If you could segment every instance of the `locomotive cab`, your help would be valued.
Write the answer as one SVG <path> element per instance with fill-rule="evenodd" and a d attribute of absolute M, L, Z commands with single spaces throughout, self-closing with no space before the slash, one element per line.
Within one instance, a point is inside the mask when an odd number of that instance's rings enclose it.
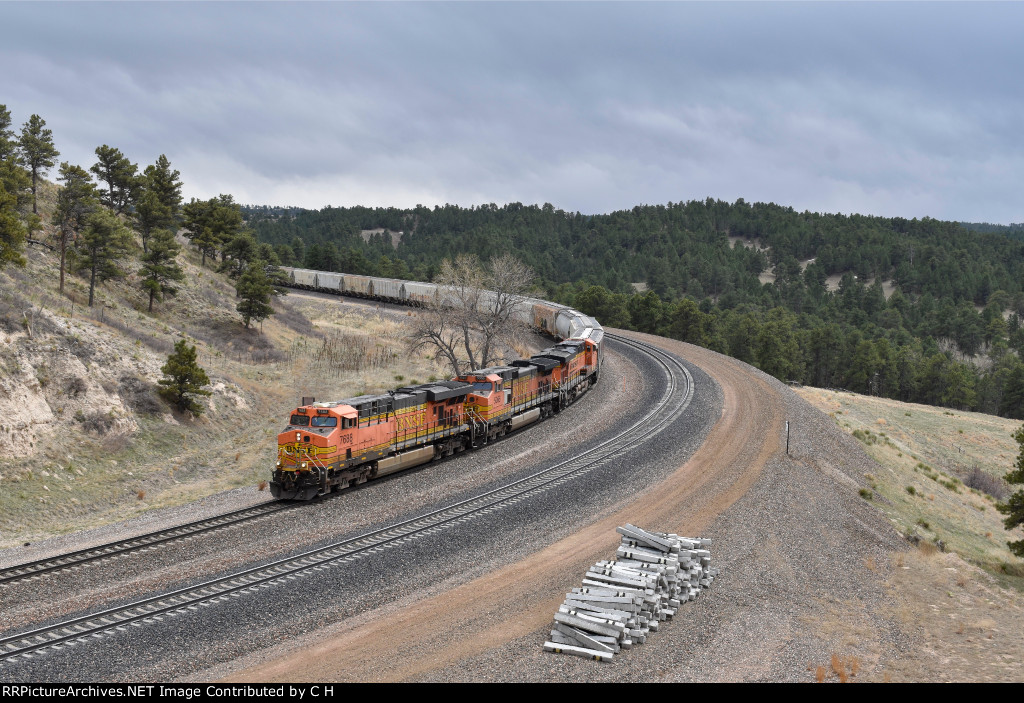
<path fill-rule="evenodd" d="M 471 372 L 457 379 L 473 385 L 473 388 L 467 397 L 466 407 L 476 413 L 482 420 L 491 421 L 508 412 L 512 405 L 512 381 L 515 369 L 511 367 L 496 367 Z"/>
<path fill-rule="evenodd" d="M 339 445 L 346 440 L 351 443 L 357 416 L 353 408 L 335 403 L 314 403 L 294 409 L 289 419 L 289 423 L 278 436 L 278 458 L 274 479 L 270 484 L 271 492 L 276 498 L 294 498 L 307 499 L 316 495 L 317 487 L 309 485 L 311 475 L 322 476 L 339 462 Z"/>

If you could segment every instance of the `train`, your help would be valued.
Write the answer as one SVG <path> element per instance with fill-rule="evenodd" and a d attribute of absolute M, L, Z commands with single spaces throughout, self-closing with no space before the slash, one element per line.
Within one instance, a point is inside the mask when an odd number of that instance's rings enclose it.
<path fill-rule="evenodd" d="M 595 386 L 600 376 L 604 332 L 597 320 L 564 305 L 526 297 L 517 306 L 512 317 L 554 337 L 557 343 L 531 356 L 503 365 L 469 371 L 450 380 L 401 387 L 387 392 L 324 402 L 309 397 L 291 411 L 286 427 L 278 436 L 278 457 L 270 485 L 272 496 L 284 500 L 308 500 L 461 452 L 478 448 L 559 412 Z M 409 305 L 426 305 L 441 301 L 445 291 L 436 284 L 282 267 L 292 287 Z"/>

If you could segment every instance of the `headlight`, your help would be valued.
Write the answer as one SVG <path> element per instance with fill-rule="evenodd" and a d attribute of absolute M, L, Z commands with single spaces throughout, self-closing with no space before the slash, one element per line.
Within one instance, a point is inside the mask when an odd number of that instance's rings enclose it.
<path fill-rule="evenodd" d="M 302 462 L 301 467 L 302 469 L 306 469 L 307 467 L 307 462 Z"/>

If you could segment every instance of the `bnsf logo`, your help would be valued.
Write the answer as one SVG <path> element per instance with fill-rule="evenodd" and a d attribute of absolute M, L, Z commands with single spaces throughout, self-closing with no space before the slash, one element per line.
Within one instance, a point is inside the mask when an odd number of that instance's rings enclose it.
<path fill-rule="evenodd" d="M 419 413 L 406 415 L 397 418 L 397 428 L 400 430 L 407 430 L 422 426 L 423 422 L 423 416 Z"/>

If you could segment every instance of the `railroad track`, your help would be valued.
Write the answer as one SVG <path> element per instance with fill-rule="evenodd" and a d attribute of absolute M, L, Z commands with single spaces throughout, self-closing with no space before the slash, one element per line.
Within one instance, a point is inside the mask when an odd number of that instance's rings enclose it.
<path fill-rule="evenodd" d="M 685 411 L 693 395 L 693 380 L 679 358 L 647 343 L 613 335 L 607 337 L 647 354 L 661 367 L 665 377 L 661 395 L 642 418 L 621 432 L 569 459 L 485 493 L 404 521 L 323 547 L 170 592 L 21 633 L 0 637 L 0 662 L 33 657 L 42 650 L 68 647 L 136 626 L 160 621 L 165 617 L 192 611 L 251 592 L 380 552 L 511 505 L 576 478 L 610 462 L 624 451 L 652 438 Z"/>
<path fill-rule="evenodd" d="M 0 586 L 35 578 L 58 571 L 77 568 L 88 563 L 111 558 L 134 552 L 144 551 L 167 543 L 184 539 L 252 520 L 296 507 L 296 504 L 280 501 L 273 501 L 164 529 L 122 540 L 21 564 L 0 570 Z"/>

